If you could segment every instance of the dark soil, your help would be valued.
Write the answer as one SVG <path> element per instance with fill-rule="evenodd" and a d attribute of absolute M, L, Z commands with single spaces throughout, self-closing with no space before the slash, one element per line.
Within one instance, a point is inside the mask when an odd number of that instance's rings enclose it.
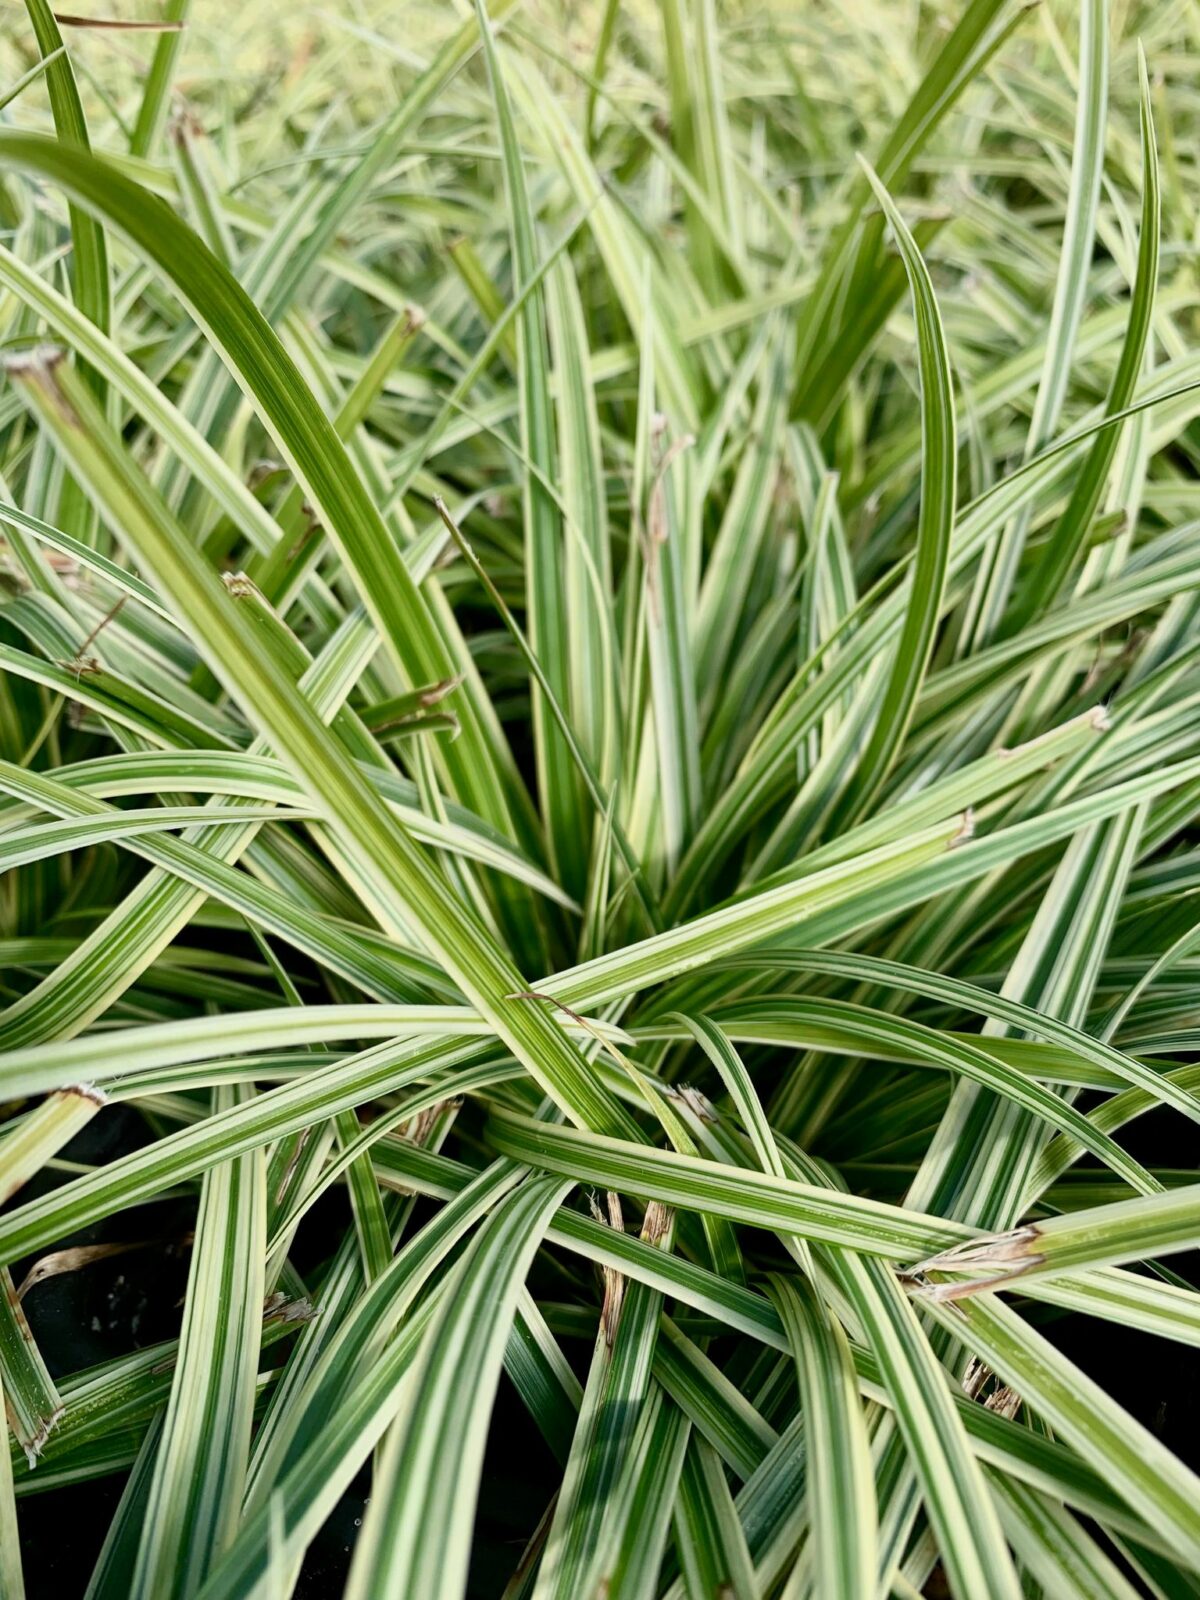
<path fill-rule="evenodd" d="M 184 1195 L 118 1214 L 62 1241 L 60 1245 L 142 1241 L 142 1247 L 38 1284 L 28 1294 L 24 1307 L 50 1372 L 57 1378 L 177 1334 L 186 1279 L 195 1198 Z M 1043 1330 L 1087 1372 L 1191 1466 L 1200 1469 L 1200 1359 L 1196 1351 L 1096 1319 L 1067 1315 L 1045 1319 Z M 473 1600 L 497 1600 L 558 1483 L 557 1465 L 506 1378 L 497 1402 L 482 1486 L 469 1594 Z M 124 1473 L 40 1495 L 22 1495 L 19 1513 L 29 1600 L 73 1600 L 82 1595 L 124 1487 Z M 369 1473 L 364 1469 L 311 1546 L 296 1593 L 300 1600 L 335 1600 L 340 1595 L 369 1492 Z M 131 1108 L 107 1107 L 63 1154 L 87 1162 L 108 1161 L 148 1141 L 145 1125 Z M 1170 1112 L 1160 1112 L 1127 1131 L 1126 1144 L 1144 1160 L 1179 1167 L 1195 1161 L 1194 1131 Z M 350 1220 L 336 1197 L 313 1215 L 305 1251 L 316 1265 Z M 1170 1267 L 1200 1285 L 1200 1259 L 1173 1257 Z M 22 1200 L 51 1185 L 44 1173 L 22 1193 Z M 13 1269 L 18 1282 L 31 1261 Z M 512 1470 L 515 1443 L 520 1471 Z"/>

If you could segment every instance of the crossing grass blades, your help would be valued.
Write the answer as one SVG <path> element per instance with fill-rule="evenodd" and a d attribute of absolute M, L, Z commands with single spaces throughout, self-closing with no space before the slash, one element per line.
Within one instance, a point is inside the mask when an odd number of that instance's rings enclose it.
<path fill-rule="evenodd" d="M 132 30 L 26 1 L 0 44 L 0 1100 L 0 1367 L 11 1449 L 0 1453 L 0 1593 L 150 1600 L 352 1599 L 743 1600 L 1190 1596 L 1200 1591 L 1200 1492 L 1170 1382 L 1200 1345 L 1197 1008 L 1200 768 L 1196 18 L 1189 4 L 968 0 L 828 6 L 629 0 L 278 9 L 169 0 Z M 122 1273 L 141 1274 L 151 1333 L 117 1329 L 72 1365 L 71 1343 Z M 71 1529 L 79 1587 L 53 1564 Z"/>

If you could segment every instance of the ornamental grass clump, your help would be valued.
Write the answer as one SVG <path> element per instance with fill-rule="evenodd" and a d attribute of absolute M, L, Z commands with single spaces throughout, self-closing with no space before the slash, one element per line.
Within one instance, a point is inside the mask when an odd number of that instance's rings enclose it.
<path fill-rule="evenodd" d="M 304 11 L 167 0 L 136 18 L 63 16 L 31 0 L 0 42 L 0 1269 L 0 1370 L 11 1448 L 0 1452 L 0 1595 L 146 1599 L 837 1600 L 1191 1596 L 1200 1584 L 1200 1494 L 1193 1405 L 1200 1328 L 1199 1023 L 1200 577 L 1194 19 L 1185 5 L 939 0 L 923 7 L 523 0 Z"/>

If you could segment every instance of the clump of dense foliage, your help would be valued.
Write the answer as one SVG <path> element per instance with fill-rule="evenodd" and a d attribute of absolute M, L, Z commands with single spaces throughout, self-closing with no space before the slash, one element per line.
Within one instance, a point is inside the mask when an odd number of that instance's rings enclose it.
<path fill-rule="evenodd" d="M 0 1592 L 175 1600 L 321 1595 L 567 1600 L 1194 1595 L 1200 1582 L 1200 1493 L 1174 1403 L 1200 1337 L 1195 1170 L 1200 754 L 1197 522 L 1194 11 L 1185 4 L 980 0 L 842 6 L 627 0 L 281 9 L 168 0 L 154 28 L 81 26 L 33 0 L 0 49 L 0 859 L 1 1373 L 12 1451 L 0 1452 Z"/>

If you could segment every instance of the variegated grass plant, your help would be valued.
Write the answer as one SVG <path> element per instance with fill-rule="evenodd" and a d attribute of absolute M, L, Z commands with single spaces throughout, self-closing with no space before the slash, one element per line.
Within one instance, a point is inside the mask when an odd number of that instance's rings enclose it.
<path fill-rule="evenodd" d="M 88 1600 L 269 1600 L 298 1591 L 306 1550 L 355 1482 L 370 1501 L 343 1578 L 349 1600 L 650 1600 L 1196 1596 L 1200 1591 L 1200 1485 L 1187 1464 L 1062 1350 L 1061 1328 L 1135 1331 L 1149 1369 L 1164 1344 L 1200 1345 L 1200 1296 L 1183 1253 L 1200 1239 L 1198 1028 L 1200 719 L 1195 67 L 1200 21 L 1191 2 L 888 0 L 834 7 L 690 0 L 363 5 L 322 11 L 166 0 L 150 28 L 81 26 L 34 0 L 6 18 L 0 122 L 0 858 L 2 893 L 0 1368 L 12 1450 L 0 1454 L 0 1593 L 48 1592 L 21 1532 L 25 1499 L 125 1476 Z M 41 1281 L 100 1272 L 113 1249 L 180 1247 L 144 1223 L 166 1197 L 195 1216 L 177 1338 L 57 1372 L 39 1351 Z M 507 1565 L 483 1562 L 477 1508 L 486 1451 L 520 1509 Z M 88 1139 L 119 1103 L 144 1131 L 103 1162 Z M 492 1424 L 500 1386 L 518 1398 L 528 1436 Z"/>

